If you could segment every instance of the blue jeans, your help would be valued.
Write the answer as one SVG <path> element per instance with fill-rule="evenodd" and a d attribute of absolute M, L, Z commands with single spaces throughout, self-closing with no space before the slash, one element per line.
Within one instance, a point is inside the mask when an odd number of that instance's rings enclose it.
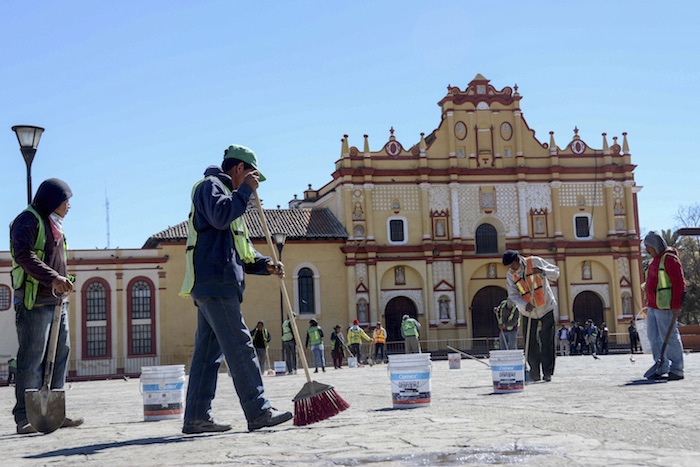
<path fill-rule="evenodd" d="M 517 341 L 518 327 L 513 330 L 504 330 L 500 332 L 499 341 L 499 350 L 517 350 Z"/>
<path fill-rule="evenodd" d="M 374 359 L 377 360 L 378 356 L 381 352 L 381 361 L 382 361 L 386 358 L 385 351 L 385 344 L 383 343 L 376 343 L 375 346 Z"/>
<path fill-rule="evenodd" d="M 664 355 L 659 374 L 664 374 L 670 372 L 679 375 L 683 375 L 683 367 L 684 369 L 682 343 L 675 318 L 670 310 L 661 310 L 653 308 L 647 308 L 647 333 L 651 346 L 654 361 L 659 360 L 664 339 L 669 328 L 673 324 L 674 329 L 669 339 Z"/>
<path fill-rule="evenodd" d="M 13 412 L 16 424 L 26 420 L 25 389 L 40 389 L 43 384 L 48 343 L 55 305 L 37 306 L 28 311 L 22 303 L 15 303 L 16 325 L 19 347 L 17 355 L 17 368 L 15 392 L 16 402 Z M 58 341 L 52 379 L 51 389 L 62 389 L 65 383 L 67 366 L 70 353 L 68 319 L 67 321 L 68 301 L 62 305 Z"/>
<path fill-rule="evenodd" d="M 271 406 L 265 394 L 259 363 L 253 345 L 251 336 L 241 314 L 240 303 L 237 297 L 204 297 L 194 301 L 198 309 L 198 323 L 186 397 L 185 422 L 211 419 L 211 403 L 215 395 L 220 364 L 225 357 L 231 373 L 235 389 L 247 420 L 251 421 Z"/>
<path fill-rule="evenodd" d="M 322 343 L 321 344 L 311 345 L 311 349 L 314 360 L 314 364 L 316 371 L 318 368 L 320 362 L 322 369 L 326 369 L 325 368 L 324 347 Z"/>

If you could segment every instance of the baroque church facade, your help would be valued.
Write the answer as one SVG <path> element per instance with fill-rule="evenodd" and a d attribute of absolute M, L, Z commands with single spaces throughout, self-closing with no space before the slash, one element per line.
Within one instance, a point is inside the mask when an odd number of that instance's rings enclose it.
<path fill-rule="evenodd" d="M 303 333 L 308 320 L 314 319 L 329 333 L 336 323 L 346 328 L 356 318 L 365 328 L 380 321 L 386 326 L 390 341 L 400 341 L 399 322 L 405 313 L 422 323 L 421 339 L 430 350 L 443 350 L 445 344 L 487 348 L 499 332 L 492 309 L 506 296 L 505 269 L 500 259 L 507 248 L 542 257 L 560 267 L 560 277 L 552 286 L 558 302 L 554 317 L 561 324 L 590 320 L 606 323 L 611 334 L 624 333 L 633 313 L 641 308 L 641 256 L 635 179 L 626 133 L 609 141 L 604 132 L 598 150 L 575 131 L 570 140 L 559 146 L 551 132 L 547 141 L 540 141 L 524 119 L 517 86 L 498 89 L 479 74 L 463 89 L 449 85 L 442 101 L 436 129 L 407 145 L 396 138 L 392 127 L 386 140 L 373 152 L 368 135 L 355 141 L 345 134 L 330 182 L 318 189 L 309 188 L 286 209 L 264 209 L 271 231 L 287 234 L 281 255 L 287 271 L 286 283 Z M 197 314 L 192 303 L 177 296 L 184 273 L 184 248 L 188 225 L 184 222 L 151 236 L 140 250 L 78 250 L 70 252 L 69 269 L 79 279 L 71 307 L 72 376 L 137 372 L 138 366 L 190 362 Z M 278 351 L 282 312 L 277 283 L 273 278 L 248 276 L 243 312 L 250 326 L 262 319 L 273 334 L 272 352 Z M 0 253 L 0 308 L 10 312 L 9 253 Z M 251 206 L 245 217 L 256 248 L 269 255 L 257 211 Z M 1 312 L 0 320 L 9 322 L 7 312 Z M 13 350 L 0 348 L 0 355 Z"/>

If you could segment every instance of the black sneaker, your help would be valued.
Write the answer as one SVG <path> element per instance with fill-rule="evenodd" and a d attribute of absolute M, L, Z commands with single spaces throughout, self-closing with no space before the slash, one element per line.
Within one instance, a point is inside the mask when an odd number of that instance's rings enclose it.
<path fill-rule="evenodd" d="M 269 408 L 253 420 L 248 422 L 248 430 L 253 431 L 267 427 L 272 427 L 285 422 L 293 418 L 292 413 L 279 411 L 273 408 Z"/>
<path fill-rule="evenodd" d="M 208 420 L 199 420 L 189 421 L 185 422 L 183 426 L 182 433 L 187 434 L 193 434 L 215 432 L 222 432 L 230 430 L 232 428 L 230 424 L 221 424 L 217 423 L 212 419 Z"/>
<path fill-rule="evenodd" d="M 662 381 L 666 379 L 668 379 L 667 378 L 661 375 L 655 374 L 653 374 L 645 378 L 649 381 Z"/>
<path fill-rule="evenodd" d="M 684 375 L 681 375 L 674 373 L 669 372 L 667 379 L 670 381 L 675 381 L 682 380 L 684 379 Z"/>
<path fill-rule="evenodd" d="M 30 434 L 37 433 L 37 430 L 26 420 L 24 420 L 17 423 L 17 434 Z"/>
<path fill-rule="evenodd" d="M 81 425 L 85 422 L 83 418 L 77 418 L 73 419 L 66 417 L 63 422 L 60 428 L 67 428 L 76 427 Z"/>
<path fill-rule="evenodd" d="M 551 382 L 551 375 L 544 375 L 543 379 L 544 379 L 545 382 Z"/>

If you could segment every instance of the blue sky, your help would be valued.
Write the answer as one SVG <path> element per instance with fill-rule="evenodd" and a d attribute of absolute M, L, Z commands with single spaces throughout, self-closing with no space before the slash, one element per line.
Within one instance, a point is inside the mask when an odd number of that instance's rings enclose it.
<path fill-rule="evenodd" d="M 0 165 L 4 179 L 0 186 L 0 223 L 6 226 L 26 204 L 26 175 L 12 125 L 31 124 L 46 127 L 32 169 L 34 190 L 47 177 L 66 179 L 75 193 L 66 223 L 71 248 L 105 248 L 107 244 L 105 197 L 109 199 L 110 247 L 140 248 L 149 236 L 186 219 L 190 190 L 207 165 L 220 162 L 224 147 L 235 142 L 255 149 L 267 179 L 259 189 L 265 207 L 286 206 L 296 193 L 300 196 L 310 183 L 315 189 L 330 181 L 343 134 L 350 134 L 350 145 L 362 146 L 362 134 L 368 134 L 372 151 L 382 147 L 393 125 L 398 140 L 409 147 L 440 124 L 439 102 L 449 84 L 463 88 L 480 72 L 498 89 L 518 83 L 524 117 L 542 142 L 554 131 L 558 146 L 566 146 L 576 125 L 584 142 L 601 149 L 603 131 L 611 139 L 627 131 L 637 184 L 644 187 L 638 196 L 641 230 L 674 228 L 679 207 L 700 203 L 696 153 L 699 70 L 696 2 L 604 1 L 573 2 L 515 1 L 486 2 L 468 1 L 243 2 L 225 1 L 0 1 Z M 8 229 L 1 228 L 0 250 L 8 249 Z"/>

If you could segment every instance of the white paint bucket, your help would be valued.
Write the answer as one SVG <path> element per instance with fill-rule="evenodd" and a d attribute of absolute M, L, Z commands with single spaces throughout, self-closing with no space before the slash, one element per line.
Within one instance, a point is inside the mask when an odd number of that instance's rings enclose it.
<path fill-rule="evenodd" d="M 274 372 L 276 376 L 284 376 L 286 373 L 286 362 L 282 361 L 275 361 L 274 364 Z"/>
<path fill-rule="evenodd" d="M 642 350 L 644 354 L 652 354 L 651 344 L 647 332 L 647 325 L 646 320 L 641 320 L 637 319 L 636 322 L 636 327 L 639 337 L 639 343 L 641 344 Z"/>
<path fill-rule="evenodd" d="M 460 369 L 461 367 L 461 355 L 458 353 L 448 353 L 449 370 L 450 369 Z"/>
<path fill-rule="evenodd" d="M 162 366 L 142 367 L 140 377 L 144 407 L 144 420 L 149 421 L 172 419 L 184 419 L 185 393 L 185 372 L 184 365 L 171 365 L 169 366 Z"/>
<path fill-rule="evenodd" d="M 388 371 L 390 375 L 393 407 L 398 409 L 431 406 L 431 374 L 432 364 L 430 358 L 430 353 L 420 353 L 418 354 L 407 354 L 389 355 Z"/>
<path fill-rule="evenodd" d="M 348 367 L 351 368 L 357 368 L 358 366 L 358 362 L 356 357 L 348 357 Z"/>
<path fill-rule="evenodd" d="M 524 368 L 524 356 L 522 350 L 502 350 L 498 351 L 491 351 L 489 360 L 492 371 L 492 376 L 494 393 L 505 393 L 520 392 L 524 390 L 524 383 L 525 379 Z"/>

